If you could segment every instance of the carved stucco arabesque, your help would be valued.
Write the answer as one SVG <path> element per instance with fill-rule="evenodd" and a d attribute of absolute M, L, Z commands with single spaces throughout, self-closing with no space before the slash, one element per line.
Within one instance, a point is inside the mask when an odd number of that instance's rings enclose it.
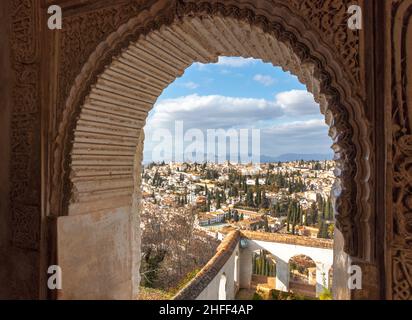
<path fill-rule="evenodd" d="M 27 269 L 20 274 L 13 276 L 25 278 L 18 288 L 16 279 L 11 276 L 11 294 L 22 297 L 31 297 L 33 292 L 36 292 L 38 279 L 37 270 L 40 235 L 40 183 L 41 179 L 40 172 L 40 119 L 41 109 L 39 101 L 39 78 L 40 70 L 39 61 L 38 12 L 40 3 L 36 0 L 14 0 L 10 2 L 11 16 L 10 40 L 11 54 L 11 66 L 14 76 L 14 82 L 12 87 L 11 146 L 10 174 L 11 245 L 19 252 L 25 252 L 25 261 L 18 261 L 23 265 L 30 265 Z M 10 254 L 8 258 L 12 261 L 14 254 Z"/>
<path fill-rule="evenodd" d="M 11 137 L 12 141 L 11 176 L 11 196 L 13 227 L 13 243 L 19 247 L 31 249 L 38 249 L 40 212 L 39 175 L 38 169 L 40 152 L 38 151 L 39 141 L 37 137 L 40 124 L 40 110 L 38 93 L 39 87 L 38 81 L 39 77 L 39 61 L 38 46 L 36 34 L 38 30 L 36 17 L 37 1 L 12 1 L 12 8 L 12 67 L 16 77 L 13 90 L 12 131 Z"/>
<path fill-rule="evenodd" d="M 392 274 L 391 298 L 402 300 L 412 299 L 412 176 L 411 172 L 412 166 L 412 47 L 412 1 L 393 1 L 387 8 L 391 8 L 390 27 L 390 48 L 391 54 L 390 79 L 392 115 L 392 151 L 392 159 L 391 166 L 388 171 L 390 175 L 388 179 L 393 191 L 388 196 L 388 201 L 392 200 L 393 204 L 390 209 L 393 212 L 388 212 L 388 224 L 387 232 L 389 240 L 388 247 L 390 251 L 389 262 Z"/>

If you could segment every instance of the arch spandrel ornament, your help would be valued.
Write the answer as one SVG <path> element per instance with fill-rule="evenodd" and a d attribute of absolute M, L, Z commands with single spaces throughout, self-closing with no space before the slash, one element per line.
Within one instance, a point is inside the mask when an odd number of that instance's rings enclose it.
<path fill-rule="evenodd" d="M 368 261 L 373 260 L 372 236 L 369 224 L 370 212 L 370 157 L 369 126 L 364 113 L 361 80 L 360 53 L 351 45 L 360 43 L 359 34 L 346 28 L 344 9 L 349 1 L 342 1 L 334 9 L 337 15 L 330 17 L 329 8 L 324 2 L 314 1 L 259 1 L 257 5 L 250 1 L 194 1 L 131 1 L 125 4 L 65 17 L 65 28 L 60 41 L 60 57 L 61 63 L 57 117 L 61 120 L 55 144 L 51 210 L 55 215 L 68 214 L 69 204 L 77 201 L 73 187 L 78 187 L 71 178 L 73 161 L 73 144 L 82 110 L 82 106 L 90 102 L 89 93 L 101 84 L 97 80 L 113 62 L 113 57 L 119 57 L 129 45 L 145 35 L 191 17 L 199 18 L 215 16 L 241 21 L 274 36 L 282 44 L 292 50 L 291 59 L 295 59 L 295 73 L 300 74 L 300 79 L 306 80 L 309 72 L 315 80 L 307 87 L 318 88 L 318 101 L 323 101 L 322 108 L 327 117 L 338 167 L 337 171 L 338 183 L 335 189 L 338 225 L 345 238 L 345 251 L 352 256 Z M 213 61 L 216 57 L 209 57 L 209 61 Z M 128 183 L 122 180 L 118 183 Z"/>

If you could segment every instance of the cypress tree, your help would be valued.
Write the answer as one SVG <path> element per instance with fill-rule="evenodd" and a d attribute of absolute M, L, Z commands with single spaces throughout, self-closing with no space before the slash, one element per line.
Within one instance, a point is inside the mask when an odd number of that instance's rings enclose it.
<path fill-rule="evenodd" d="M 251 190 L 248 190 L 247 195 L 247 206 L 250 207 L 254 207 L 254 199 L 253 194 Z"/>
<path fill-rule="evenodd" d="M 290 227 L 292 215 L 292 204 L 289 204 L 287 216 L 287 232 L 290 232 Z"/>
<path fill-rule="evenodd" d="M 330 198 L 328 198 L 328 220 L 333 220 L 333 209 L 332 202 Z"/>
<path fill-rule="evenodd" d="M 257 188 L 256 193 L 255 203 L 256 207 L 258 207 L 259 208 L 261 204 L 261 192 L 260 188 Z"/>

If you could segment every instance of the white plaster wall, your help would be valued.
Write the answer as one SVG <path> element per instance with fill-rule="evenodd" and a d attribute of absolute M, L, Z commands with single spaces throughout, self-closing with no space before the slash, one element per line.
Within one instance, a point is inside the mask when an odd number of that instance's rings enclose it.
<path fill-rule="evenodd" d="M 333 249 L 327 249 L 311 247 L 307 247 L 303 246 L 280 243 L 267 242 L 256 240 L 248 240 L 248 248 L 252 251 L 259 250 L 263 249 L 269 252 L 276 257 L 286 262 L 287 262 L 293 257 L 297 255 L 305 255 L 313 259 L 315 263 L 320 263 L 325 264 L 331 266 L 333 265 Z"/>
<path fill-rule="evenodd" d="M 59 217 L 57 223 L 57 248 L 58 254 L 57 261 L 62 270 L 62 289 L 58 293 L 60 299 L 132 299 L 133 295 L 133 273 L 131 257 L 132 246 L 130 226 L 131 220 L 130 206 L 102 212 L 70 216 Z"/>
<path fill-rule="evenodd" d="M 252 267 L 253 269 L 252 263 L 253 251 L 248 248 L 244 248 L 240 249 L 240 260 L 239 258 L 240 264 L 240 288 L 250 289 L 250 286 L 252 275 Z"/>
<path fill-rule="evenodd" d="M 195 300 L 218 300 L 219 292 L 219 286 L 221 277 L 223 273 L 226 275 L 227 281 L 226 285 L 227 289 L 226 295 L 228 300 L 234 300 L 235 296 L 235 285 L 234 281 L 235 277 L 234 275 L 235 271 L 235 258 L 238 253 L 240 257 L 239 247 L 239 243 L 233 252 L 231 256 L 226 263 L 221 269 L 216 276 L 209 284 L 200 294 Z M 239 269 L 242 270 L 242 265 L 241 263 Z"/>
<path fill-rule="evenodd" d="M 351 265 L 349 257 L 344 251 L 344 240 L 342 235 L 340 231 L 336 228 L 335 230 L 334 249 L 333 287 L 332 290 L 335 300 L 349 300 L 351 296 L 350 290 L 348 284 L 348 280 L 349 276 L 348 271 L 349 266 Z"/>
<path fill-rule="evenodd" d="M 241 249 L 240 263 L 240 288 L 250 288 L 252 273 L 252 256 L 254 251 L 261 250 L 263 249 L 269 252 L 275 257 L 276 263 L 276 289 L 282 291 L 289 291 L 289 260 L 293 257 L 299 255 L 305 255 L 313 259 L 317 267 L 317 293 L 321 292 L 323 288 L 322 283 L 323 278 L 321 273 L 325 273 L 325 279 L 328 283 L 328 274 L 329 270 L 333 264 L 333 249 L 327 249 L 280 243 L 268 242 L 257 240 L 248 240 L 248 244 L 247 248 Z"/>

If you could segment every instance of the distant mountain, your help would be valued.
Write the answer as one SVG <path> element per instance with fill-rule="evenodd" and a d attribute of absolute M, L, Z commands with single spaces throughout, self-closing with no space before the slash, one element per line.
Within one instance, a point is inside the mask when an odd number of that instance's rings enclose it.
<path fill-rule="evenodd" d="M 330 154 L 316 154 L 318 153 L 310 154 L 303 154 L 289 153 L 287 154 L 283 154 L 279 156 L 275 157 L 262 155 L 261 158 L 261 162 L 263 163 L 276 162 L 286 162 L 303 160 L 306 161 L 310 161 L 312 160 L 317 161 L 332 160 L 334 155 Z"/>

